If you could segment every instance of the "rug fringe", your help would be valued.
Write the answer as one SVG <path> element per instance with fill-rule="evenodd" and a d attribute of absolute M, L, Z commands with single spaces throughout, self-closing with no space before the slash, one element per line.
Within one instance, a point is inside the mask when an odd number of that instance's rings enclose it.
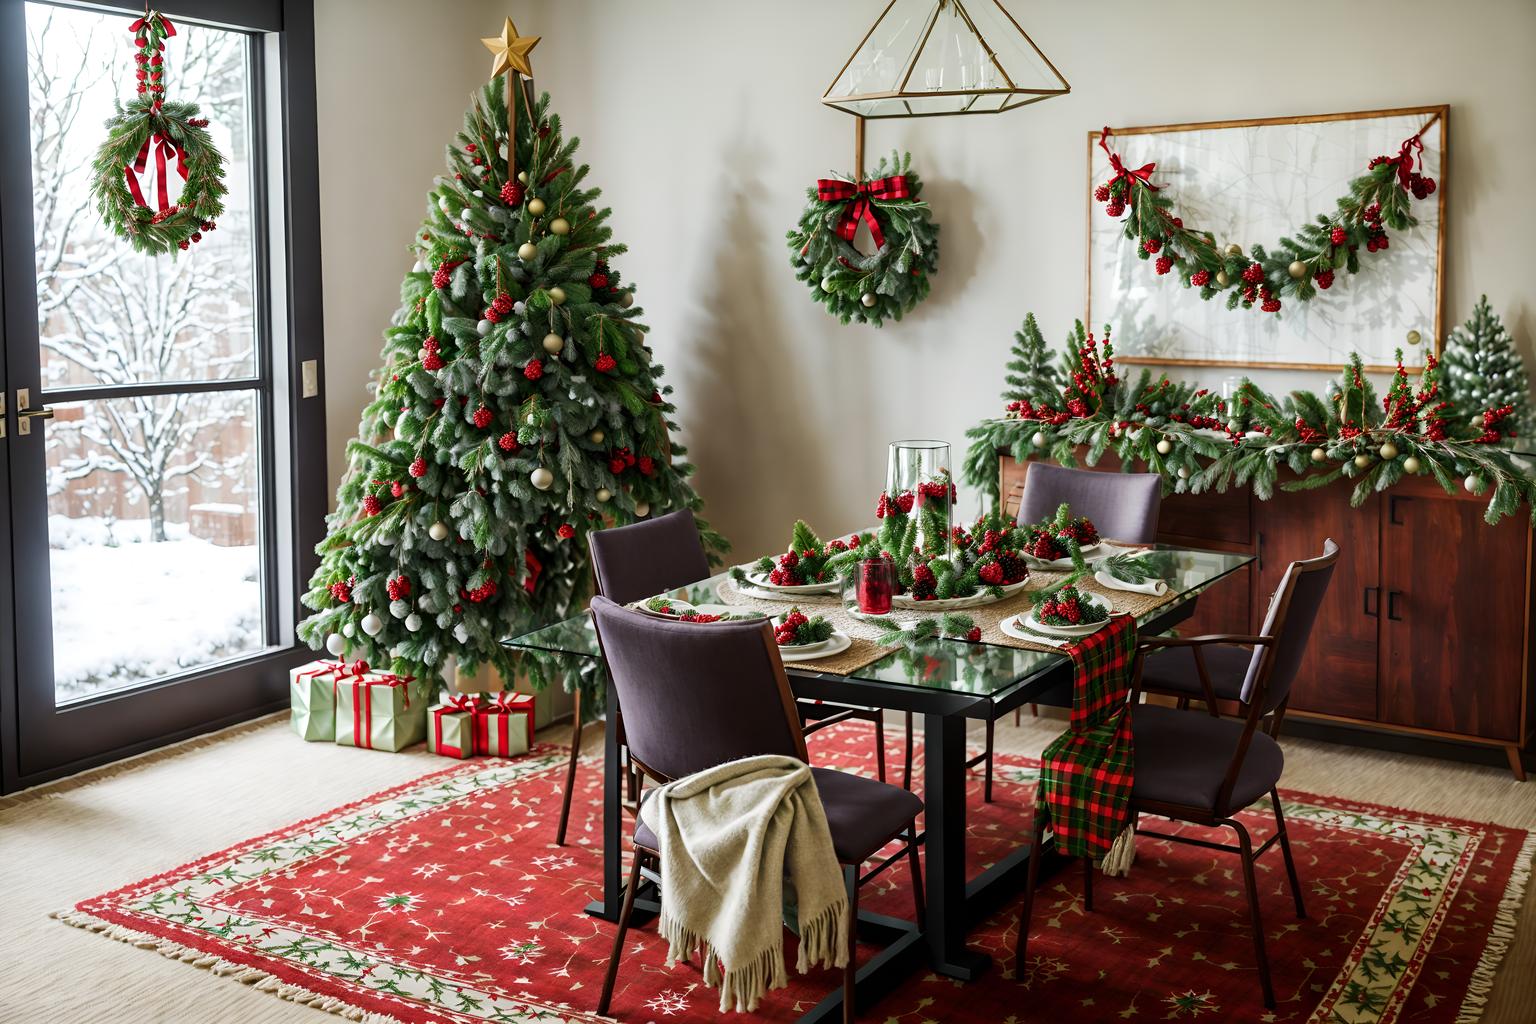
<path fill-rule="evenodd" d="M 1467 991 L 1455 1024 L 1475 1024 L 1483 1015 L 1493 987 L 1497 972 L 1513 941 L 1527 886 L 1532 874 L 1532 862 L 1536 855 L 1536 833 L 1528 832 L 1519 853 L 1504 894 L 1499 903 L 1486 946 L 1469 980 Z"/>
<path fill-rule="evenodd" d="M 265 971 L 234 963 L 168 939 L 162 939 L 94 916 L 77 909 L 49 914 L 53 919 L 143 949 L 152 950 L 167 958 L 205 969 L 218 976 L 228 978 L 291 1002 L 316 1008 L 361 1024 L 408 1024 L 403 1019 L 353 1006 L 338 998 L 323 995 L 282 980 Z"/>

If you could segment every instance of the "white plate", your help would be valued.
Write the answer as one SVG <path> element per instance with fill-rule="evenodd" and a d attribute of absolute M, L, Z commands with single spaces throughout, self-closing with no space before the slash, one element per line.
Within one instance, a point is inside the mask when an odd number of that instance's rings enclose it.
<path fill-rule="evenodd" d="M 1008 636 L 1028 642 L 1061 648 L 1069 646 L 1075 638 L 1067 638 L 1053 639 L 1033 634 L 1022 623 L 1023 616 L 1009 616 L 1000 622 L 998 627 L 1001 632 Z"/>
<path fill-rule="evenodd" d="M 840 586 L 840 581 L 834 580 L 811 584 L 783 586 L 770 583 L 765 575 L 761 574 L 754 568 L 747 566 L 741 566 L 750 584 L 758 589 L 786 595 L 801 594 L 822 594 L 836 591 Z"/>
<path fill-rule="evenodd" d="M 741 606 L 734 606 L 722 604 L 701 604 L 695 606 L 694 610 L 698 613 L 712 615 L 728 615 L 757 618 L 768 618 L 767 614 L 759 611 Z"/>
<path fill-rule="evenodd" d="M 779 647 L 782 662 L 792 662 L 812 660 L 837 654 L 848 649 L 851 645 L 851 640 L 847 634 L 840 631 L 835 631 L 830 639 L 822 643 L 806 647 Z"/>
<path fill-rule="evenodd" d="M 670 615 L 646 607 L 651 599 L 647 599 L 631 606 L 646 614 L 667 619 L 675 619 L 680 616 L 676 614 Z M 696 606 L 686 601 L 675 599 L 669 599 L 671 605 L 679 613 L 699 610 Z"/>
<path fill-rule="evenodd" d="M 1107 620 L 1070 626 L 1057 626 L 1040 622 L 1036 616 L 1037 608 L 1032 608 L 1023 621 L 1028 628 L 1053 635 L 1067 637 L 1079 637 L 1093 633 L 1104 626 Z M 1086 601 L 1113 614 L 1113 606 L 1109 599 L 1097 594 L 1079 591 L 1080 596 Z"/>
<path fill-rule="evenodd" d="M 985 589 L 979 590 L 977 594 L 961 598 L 918 600 L 909 595 L 895 595 L 892 599 L 893 608 L 936 613 L 983 606 L 1005 599 L 1023 590 L 1027 584 L 1027 580 L 1011 584 L 1004 585 L 1002 597 L 995 598 Z"/>
<path fill-rule="evenodd" d="M 1025 554 L 1026 564 L 1032 568 L 1051 569 L 1064 569 L 1069 570 L 1073 568 L 1074 564 L 1071 556 L 1047 561 L 1039 559 L 1034 556 Z M 1092 545 L 1080 548 L 1080 552 L 1085 558 L 1091 553 L 1099 550 L 1102 545 L 1102 541 Z"/>

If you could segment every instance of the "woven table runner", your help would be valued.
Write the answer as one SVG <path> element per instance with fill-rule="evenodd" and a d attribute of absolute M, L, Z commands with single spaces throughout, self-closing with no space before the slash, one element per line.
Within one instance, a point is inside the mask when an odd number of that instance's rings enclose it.
<path fill-rule="evenodd" d="M 791 665 L 838 674 L 849 674 L 896 649 L 867 643 L 881 636 L 884 630 L 848 613 L 839 595 L 797 595 L 792 598 L 764 597 L 765 592 L 750 586 L 743 588 L 728 578 L 718 586 L 717 595 L 722 604 L 754 609 L 770 616 L 780 615 L 794 605 L 809 615 L 821 615 L 855 641 L 849 650 L 825 659 L 795 663 Z M 982 632 L 982 643 L 1026 649 L 1060 652 L 1062 648 L 1013 637 L 1001 631 L 1001 623 L 1032 608 L 1029 592 L 1049 588 L 1068 576 L 1066 572 L 1032 569 L 1024 590 L 1000 601 L 957 611 L 972 618 Z M 1078 582 L 1078 589 L 1099 594 L 1111 601 L 1114 613 L 1139 617 L 1179 597 L 1171 588 L 1161 596 L 1106 588 L 1091 577 Z M 892 617 L 903 621 L 924 615 L 923 609 L 895 608 Z"/>

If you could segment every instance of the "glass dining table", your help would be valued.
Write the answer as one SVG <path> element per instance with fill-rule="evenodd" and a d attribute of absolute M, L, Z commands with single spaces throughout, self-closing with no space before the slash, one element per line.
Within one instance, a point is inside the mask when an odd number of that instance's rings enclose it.
<path fill-rule="evenodd" d="M 914 713 L 922 717 L 926 925 L 922 931 L 892 920 L 869 923 L 891 941 L 859 971 L 859 1002 L 875 999 L 913 968 L 913 955 L 925 952 L 929 968 L 960 980 L 973 980 L 989 967 L 991 958 L 966 946 L 968 928 L 1021 890 L 1031 852 L 1026 846 L 968 879 L 965 862 L 968 721 L 992 721 L 1025 704 L 1071 706 L 1072 665 L 1065 653 L 949 640 L 935 640 L 894 652 L 846 675 L 827 673 L 790 663 L 784 665 L 796 698 Z M 1158 545 L 1160 570 L 1173 598 L 1139 617 L 1142 632 L 1162 632 L 1191 617 L 1199 595 L 1253 561 L 1252 555 Z M 615 921 L 624 896 L 623 852 L 628 818 L 623 809 L 623 784 L 614 690 L 606 688 L 603 806 L 603 893 L 588 912 Z M 583 613 L 504 642 L 514 648 L 584 659 L 602 658 L 590 615 Z M 727 573 L 667 593 L 695 603 L 712 603 Z M 800 1020 L 834 1020 L 841 1012 L 838 992 Z"/>

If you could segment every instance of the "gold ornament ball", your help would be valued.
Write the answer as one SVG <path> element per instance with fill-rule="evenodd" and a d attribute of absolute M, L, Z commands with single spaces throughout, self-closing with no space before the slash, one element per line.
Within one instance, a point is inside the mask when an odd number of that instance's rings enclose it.
<path fill-rule="evenodd" d="M 1225 270 L 1219 270 L 1215 277 L 1216 283 L 1221 287 L 1227 287 L 1230 283 L 1230 278 Z"/>
<path fill-rule="evenodd" d="M 519 172 L 517 176 L 520 183 L 527 184 L 529 180 L 528 174 L 526 170 Z"/>
<path fill-rule="evenodd" d="M 589 435 L 589 440 L 594 444 L 602 444 L 605 438 L 605 433 L 600 429 L 594 429 Z"/>
<path fill-rule="evenodd" d="M 551 300 L 555 305 L 562 305 L 566 300 L 566 294 L 562 287 L 554 286 L 547 290 Z"/>
<path fill-rule="evenodd" d="M 543 214 L 546 209 L 546 205 L 544 201 L 537 197 L 530 198 L 526 204 L 529 212 L 536 216 Z"/>
<path fill-rule="evenodd" d="M 862 305 L 866 307 L 871 307 L 875 306 L 878 300 L 874 293 L 866 293 L 862 295 L 861 300 Z"/>
<path fill-rule="evenodd" d="M 1298 260 L 1292 262 L 1288 268 L 1288 273 L 1291 278 L 1299 280 L 1306 276 L 1307 268 L 1304 262 Z"/>
<path fill-rule="evenodd" d="M 1379 447 L 1379 454 L 1382 460 L 1389 461 L 1396 459 L 1399 455 L 1399 451 L 1396 445 L 1391 441 L 1386 441 Z"/>
<path fill-rule="evenodd" d="M 1235 243 L 1232 243 L 1227 246 L 1225 251 L 1227 255 L 1236 256 L 1241 255 L 1242 251 L 1241 246 Z"/>
<path fill-rule="evenodd" d="M 649 515 L 650 507 L 647 502 L 638 502 L 635 507 L 635 514 L 637 518 L 644 518 Z"/>
<path fill-rule="evenodd" d="M 612 497 L 612 492 L 606 488 L 599 488 L 595 494 L 596 500 L 601 503 L 607 503 Z"/>
<path fill-rule="evenodd" d="M 1404 460 L 1403 467 L 1405 473 L 1412 475 L 1418 474 L 1422 467 L 1420 460 L 1415 456 L 1410 455 Z"/>
<path fill-rule="evenodd" d="M 1159 454 L 1166 455 L 1172 451 L 1173 447 L 1173 443 L 1167 438 L 1161 438 L 1156 445 L 1156 449 Z"/>
<path fill-rule="evenodd" d="M 1362 470 L 1369 468 L 1372 462 L 1371 457 L 1364 453 L 1356 455 L 1353 460 L 1356 467 Z"/>
<path fill-rule="evenodd" d="M 537 247 L 531 242 L 524 242 L 519 247 L 517 251 L 518 257 L 524 261 L 529 261 L 535 258 L 537 254 Z"/>
<path fill-rule="evenodd" d="M 1416 330 L 1410 330 L 1406 336 L 1406 340 L 1409 345 L 1416 346 L 1420 344 L 1422 340 L 1422 336 L 1420 332 Z"/>
<path fill-rule="evenodd" d="M 1036 431 L 1032 438 L 1032 443 L 1035 447 L 1042 448 L 1046 446 L 1047 440 L 1046 436 L 1043 431 Z"/>
<path fill-rule="evenodd" d="M 625 308 L 628 308 L 632 306 L 634 302 L 634 298 L 631 292 L 625 291 L 619 298 L 620 305 Z"/>
<path fill-rule="evenodd" d="M 1315 447 L 1311 453 L 1311 460 L 1316 463 L 1326 462 L 1327 454 L 1324 448 L 1320 447 Z"/>
<path fill-rule="evenodd" d="M 1180 466 L 1177 471 L 1178 478 L 1182 480 L 1188 480 L 1190 476 L 1190 471 L 1187 466 Z"/>
<path fill-rule="evenodd" d="M 547 490 L 553 485 L 554 479 L 553 473 L 548 469 L 544 467 L 538 467 L 530 473 L 530 483 L 537 489 L 542 491 Z"/>
<path fill-rule="evenodd" d="M 563 349 L 565 344 L 564 340 L 560 335 L 553 333 L 549 333 L 544 338 L 542 342 L 542 346 L 545 351 L 552 355 L 558 355 Z"/>
<path fill-rule="evenodd" d="M 553 234 L 563 236 L 570 234 L 571 226 L 569 221 L 564 218 L 555 218 L 550 222 L 549 229 Z"/>

